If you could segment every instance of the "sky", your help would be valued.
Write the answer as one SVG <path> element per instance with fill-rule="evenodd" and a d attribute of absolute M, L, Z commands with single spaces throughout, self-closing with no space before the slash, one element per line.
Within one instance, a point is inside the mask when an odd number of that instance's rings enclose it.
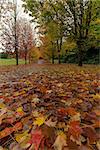
<path fill-rule="evenodd" d="M 24 8 L 22 6 L 23 3 L 22 0 L 17 0 L 17 2 L 19 14 L 20 15 L 28 19 L 31 19 L 31 17 L 27 14 L 24 12 Z"/>

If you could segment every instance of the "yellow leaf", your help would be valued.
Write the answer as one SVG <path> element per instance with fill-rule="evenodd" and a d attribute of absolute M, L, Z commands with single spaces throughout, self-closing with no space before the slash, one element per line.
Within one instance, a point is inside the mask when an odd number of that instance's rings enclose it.
<path fill-rule="evenodd" d="M 28 131 L 24 131 L 26 132 L 19 134 L 15 134 L 15 137 L 16 141 L 20 143 L 24 141 L 25 139 L 29 138 L 30 134 L 29 136 Z"/>
<path fill-rule="evenodd" d="M 5 104 L 1 103 L 0 104 L 0 109 L 7 107 L 6 106 Z"/>
<path fill-rule="evenodd" d="M 100 94 L 95 94 L 97 95 L 93 95 L 93 98 L 100 99 Z"/>
<path fill-rule="evenodd" d="M 36 121 L 34 121 L 34 125 L 36 125 L 40 126 L 45 122 L 46 118 L 43 116 L 36 118 Z"/>
<path fill-rule="evenodd" d="M 17 112 L 23 112 L 23 108 L 22 107 L 18 107 L 20 108 L 17 108 Z"/>

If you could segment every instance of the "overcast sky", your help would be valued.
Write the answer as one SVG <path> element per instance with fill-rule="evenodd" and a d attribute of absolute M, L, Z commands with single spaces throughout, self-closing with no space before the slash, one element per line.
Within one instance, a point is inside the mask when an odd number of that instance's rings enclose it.
<path fill-rule="evenodd" d="M 22 6 L 23 3 L 22 0 L 17 0 L 17 2 L 19 14 L 20 15 L 26 18 L 30 19 L 29 15 L 25 13 L 24 12 L 24 8 Z"/>

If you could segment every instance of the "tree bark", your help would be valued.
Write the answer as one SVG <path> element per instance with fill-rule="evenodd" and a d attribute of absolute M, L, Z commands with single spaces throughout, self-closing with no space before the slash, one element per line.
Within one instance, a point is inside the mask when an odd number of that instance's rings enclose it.
<path fill-rule="evenodd" d="M 54 64 L 54 50 L 52 48 L 52 64 Z"/>
<path fill-rule="evenodd" d="M 18 65 L 18 49 L 15 48 L 16 58 L 16 65 Z"/>
<path fill-rule="evenodd" d="M 54 64 L 54 44 L 51 40 L 52 46 L 52 64 Z"/>
<path fill-rule="evenodd" d="M 27 64 L 27 50 L 25 50 L 25 64 Z"/>
<path fill-rule="evenodd" d="M 78 66 L 82 66 L 83 64 L 83 49 L 84 47 L 81 40 L 79 40 L 78 42 L 77 40 L 78 53 Z"/>
<path fill-rule="evenodd" d="M 57 40 L 57 44 L 58 54 L 58 64 L 60 64 L 61 63 L 60 58 L 60 49 L 59 44 L 59 40 Z"/>
<path fill-rule="evenodd" d="M 78 59 L 78 66 L 82 66 L 83 65 L 83 61 L 82 52 L 79 48 Z"/>

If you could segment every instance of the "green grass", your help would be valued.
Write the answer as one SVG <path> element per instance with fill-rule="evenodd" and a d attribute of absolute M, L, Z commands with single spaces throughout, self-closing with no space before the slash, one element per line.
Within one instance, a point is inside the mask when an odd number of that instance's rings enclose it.
<path fill-rule="evenodd" d="M 16 65 L 16 61 L 13 57 L 12 59 L 0 59 L 0 66 L 4 66 L 7 65 L 5 66 L 10 65 Z M 24 60 L 20 59 L 19 60 L 19 64 L 24 64 Z"/>

